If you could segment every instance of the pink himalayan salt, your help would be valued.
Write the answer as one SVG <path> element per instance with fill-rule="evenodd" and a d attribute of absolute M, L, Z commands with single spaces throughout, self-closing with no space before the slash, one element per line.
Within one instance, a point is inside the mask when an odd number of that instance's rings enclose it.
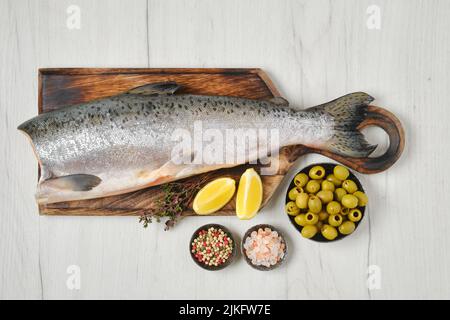
<path fill-rule="evenodd" d="M 244 245 L 245 252 L 248 258 L 251 260 L 252 264 L 259 266 L 261 265 L 267 267 L 277 264 L 284 256 L 285 252 L 285 245 L 281 237 L 276 231 L 272 231 L 269 227 L 264 229 L 260 228 L 257 232 L 253 231 L 246 239 Z"/>

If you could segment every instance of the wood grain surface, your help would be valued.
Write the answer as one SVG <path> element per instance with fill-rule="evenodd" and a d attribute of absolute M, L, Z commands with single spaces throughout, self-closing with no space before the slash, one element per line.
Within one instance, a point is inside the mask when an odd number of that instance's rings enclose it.
<path fill-rule="evenodd" d="M 73 0 L 1 0 L 0 5 L 0 148 L 0 299 L 9 299 L 395 299 L 450 299 L 449 215 L 443 203 L 448 198 L 450 183 L 445 174 L 450 158 L 450 151 L 447 145 L 450 116 L 450 36 L 450 1 L 396 0 L 353 0 L 339 1 L 317 0 L 133 0 Z M 302 238 L 283 213 L 284 195 L 294 174 L 311 163 L 330 161 L 322 155 L 308 154 L 296 161 L 269 203 L 254 220 L 240 221 L 232 216 L 185 218 L 168 233 L 157 222 L 144 230 L 135 217 L 88 217 L 39 215 L 34 197 L 37 175 L 35 158 L 25 137 L 16 129 L 19 124 L 35 115 L 39 92 L 37 70 L 45 67 L 170 68 L 260 67 L 265 71 L 292 105 L 301 109 L 328 101 L 352 91 L 364 91 L 375 97 L 374 103 L 392 111 L 404 125 L 407 144 L 400 159 L 390 169 L 377 174 L 358 176 L 369 196 L 366 216 L 354 234 L 336 243 L 319 244 Z M 240 257 L 228 268 L 217 272 L 206 272 L 191 261 L 187 247 L 193 231 L 205 223 L 218 223 L 228 227 L 239 240 L 251 226 L 262 223 L 271 224 L 284 233 L 289 247 L 289 255 L 283 266 L 266 274 L 252 269 Z M 369 142 L 380 144 L 380 151 L 389 147 L 383 131 L 366 128 Z M 81 20 L 79 29 L 68 29 L 67 24 L 71 4 L 79 7 Z M 367 23 L 375 4 L 382 20 L 379 29 L 369 29 Z M 80 286 L 70 286 L 71 280 L 78 273 Z"/>
<path fill-rule="evenodd" d="M 151 83 L 173 81 L 178 83 L 183 87 L 176 93 L 183 94 L 224 95 L 256 99 L 267 99 L 279 94 L 269 78 L 259 69 L 223 69 L 213 68 L 209 69 L 181 68 L 166 69 L 124 68 L 112 68 L 108 69 L 102 68 L 74 68 L 70 69 L 39 69 L 40 88 L 39 97 L 39 113 L 56 109 L 60 106 L 86 102 L 92 100 L 122 93 L 132 88 Z"/>

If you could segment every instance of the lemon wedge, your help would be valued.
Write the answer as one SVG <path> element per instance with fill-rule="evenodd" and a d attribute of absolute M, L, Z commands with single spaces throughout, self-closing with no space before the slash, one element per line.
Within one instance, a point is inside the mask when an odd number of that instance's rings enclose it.
<path fill-rule="evenodd" d="M 238 218 L 242 220 L 247 220 L 252 218 L 256 215 L 260 208 L 262 202 L 263 192 L 263 188 L 260 176 L 259 177 L 258 173 L 252 168 L 246 170 L 240 179 L 237 195 L 236 202 L 236 213 Z"/>
<path fill-rule="evenodd" d="M 207 215 L 217 211 L 227 204 L 233 196 L 236 188 L 235 184 L 235 180 L 231 178 L 219 178 L 208 183 L 199 191 L 194 199 L 193 204 L 193 210 L 199 215 Z"/>

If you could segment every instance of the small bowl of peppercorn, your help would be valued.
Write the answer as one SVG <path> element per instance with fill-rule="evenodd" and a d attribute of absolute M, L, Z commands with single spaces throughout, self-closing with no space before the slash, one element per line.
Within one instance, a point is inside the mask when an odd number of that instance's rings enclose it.
<path fill-rule="evenodd" d="M 197 265 L 206 270 L 215 271 L 223 269 L 232 263 L 236 255 L 236 242 L 231 232 L 224 226 L 217 224 L 206 224 L 206 225 L 199 227 L 192 235 L 189 246 L 190 256 Z"/>

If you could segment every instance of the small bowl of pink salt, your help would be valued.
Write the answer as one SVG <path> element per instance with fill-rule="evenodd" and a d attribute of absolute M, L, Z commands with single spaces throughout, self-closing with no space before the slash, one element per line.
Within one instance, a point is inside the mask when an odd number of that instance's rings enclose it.
<path fill-rule="evenodd" d="M 281 233 L 277 229 L 270 225 L 266 224 L 261 224 L 248 229 L 242 240 L 242 253 L 247 263 L 252 267 L 258 270 L 265 271 L 273 270 L 274 269 L 281 265 L 286 258 L 287 252 L 287 245 L 285 240 Z"/>

